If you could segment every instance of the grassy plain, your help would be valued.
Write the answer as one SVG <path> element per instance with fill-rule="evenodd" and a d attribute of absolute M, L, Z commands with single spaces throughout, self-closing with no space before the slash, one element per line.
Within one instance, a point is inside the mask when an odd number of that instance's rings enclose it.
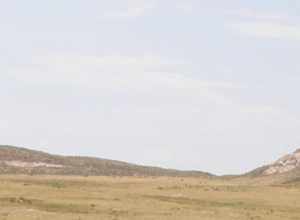
<path fill-rule="evenodd" d="M 300 219 L 300 187 L 279 185 L 273 186 L 255 185 L 238 182 L 219 180 L 212 180 L 197 178 L 173 178 L 163 177 L 155 178 L 147 177 L 143 178 L 133 177 L 76 177 L 54 176 L 0 176 L 0 220 L 32 220 L 36 219 L 43 220 L 96 220 L 109 219 L 116 220 L 120 219 L 131 220 L 151 219 L 160 220 L 174 220 L 178 219 L 191 220 L 281 220 L 295 220 Z"/>

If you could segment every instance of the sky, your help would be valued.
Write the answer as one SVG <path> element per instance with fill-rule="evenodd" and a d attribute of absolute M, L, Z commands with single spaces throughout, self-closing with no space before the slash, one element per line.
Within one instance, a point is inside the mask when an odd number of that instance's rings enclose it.
<path fill-rule="evenodd" d="M 0 0 L 0 143 L 26 147 L 58 154 L 92 156 L 125 161 L 140 164 L 187 170 L 200 170 L 220 174 L 239 174 L 270 162 L 300 147 L 300 85 L 300 2 L 296 0 L 267 0 L 263 1 L 253 0 L 171 0 L 48 0 L 44 1 L 28 0 Z"/>

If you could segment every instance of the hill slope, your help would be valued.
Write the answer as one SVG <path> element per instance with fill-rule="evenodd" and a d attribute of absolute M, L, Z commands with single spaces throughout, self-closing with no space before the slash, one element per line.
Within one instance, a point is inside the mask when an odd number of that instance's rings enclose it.
<path fill-rule="evenodd" d="M 212 176 L 211 174 L 198 171 L 183 171 L 153 167 L 141 166 L 124 162 L 90 157 L 83 157 L 63 156 L 53 155 L 43 152 L 10 146 L 6 146 L 0 145 L 0 174 L 28 174 L 33 175 L 37 174 L 48 175 L 82 175 L 86 176 L 90 175 L 97 176 L 167 176 L 200 176 L 207 177 Z"/>
<path fill-rule="evenodd" d="M 244 176 L 255 178 L 272 178 L 277 180 L 280 182 L 289 183 L 300 182 L 300 149 L 299 149 L 294 152 L 290 154 L 288 154 L 278 159 L 278 160 L 271 164 L 264 166 L 258 168 L 250 172 L 245 174 Z"/>

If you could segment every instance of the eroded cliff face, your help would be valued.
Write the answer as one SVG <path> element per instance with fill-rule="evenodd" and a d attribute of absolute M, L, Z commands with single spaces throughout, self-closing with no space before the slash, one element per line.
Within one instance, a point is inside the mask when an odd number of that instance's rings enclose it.
<path fill-rule="evenodd" d="M 293 170 L 299 167 L 300 167 L 300 149 L 299 149 L 292 154 L 289 154 L 281 158 L 274 163 L 269 166 L 264 172 L 263 174 L 265 175 L 269 175 L 276 174 L 285 173 Z"/>

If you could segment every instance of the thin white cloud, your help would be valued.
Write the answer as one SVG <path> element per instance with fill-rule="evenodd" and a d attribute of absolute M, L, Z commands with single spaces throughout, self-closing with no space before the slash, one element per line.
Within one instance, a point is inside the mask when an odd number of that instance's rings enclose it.
<path fill-rule="evenodd" d="M 106 56 L 98 57 L 94 56 L 58 55 L 52 55 L 48 56 L 37 56 L 32 58 L 31 63 L 24 65 L 8 69 L 7 72 L 19 82 L 41 85 L 55 85 L 74 86 L 101 91 L 114 92 L 122 92 L 131 93 L 135 95 L 146 93 L 158 97 L 162 94 L 172 97 L 174 101 L 178 97 L 180 100 L 193 99 L 203 102 L 203 100 L 218 104 L 227 104 L 232 102 L 223 95 L 222 91 L 229 89 L 239 89 L 242 87 L 232 82 L 222 81 L 208 81 L 189 76 L 184 73 L 186 68 L 183 62 L 170 61 L 159 57 L 151 56 L 137 57 L 115 56 Z"/>
<path fill-rule="evenodd" d="M 274 21 L 279 22 L 283 22 L 283 21 L 287 22 L 293 18 L 289 15 L 280 13 L 270 12 L 265 12 L 244 8 L 242 9 L 229 11 L 225 11 L 225 14 L 231 16 L 236 17 L 240 19 L 249 19 L 253 21 L 254 20 L 269 22 Z"/>
<path fill-rule="evenodd" d="M 134 8 L 129 8 L 126 10 L 113 11 L 105 13 L 104 16 L 105 18 L 112 19 L 132 18 L 134 18 L 139 17 L 144 15 L 146 11 L 146 8 L 140 7 L 136 7 Z"/>
<path fill-rule="evenodd" d="M 185 2 L 178 2 L 175 6 L 176 9 L 184 13 L 188 13 L 186 14 L 192 13 L 194 8 L 193 5 Z"/>
<path fill-rule="evenodd" d="M 146 15 L 147 12 L 153 9 L 155 5 L 153 1 L 146 1 L 142 0 L 138 1 L 132 0 L 131 1 L 127 1 L 127 2 L 124 8 L 118 9 L 113 9 L 106 12 L 103 15 L 105 19 L 122 19 L 135 18 L 140 17 Z"/>
<path fill-rule="evenodd" d="M 241 9 L 239 10 L 226 12 L 225 14 L 232 16 L 234 20 L 228 25 L 230 29 L 238 33 L 259 38 L 275 39 L 290 40 L 300 40 L 300 26 L 295 24 L 296 18 L 290 15 L 285 14 L 266 11 L 265 12 L 248 9 Z"/>
<path fill-rule="evenodd" d="M 223 91 L 237 91 L 246 87 L 242 85 L 228 81 L 213 81 L 203 80 L 189 74 L 184 74 L 184 69 L 187 69 L 185 62 L 173 61 L 154 56 L 129 57 L 125 56 L 87 56 L 66 54 L 64 55 L 53 54 L 46 56 L 39 55 L 32 58 L 30 63 L 16 67 L 8 68 L 5 72 L 10 74 L 10 77 L 23 84 L 25 83 L 30 85 L 49 86 L 61 85 L 65 88 L 74 87 L 84 91 L 90 91 L 96 94 L 119 94 L 126 93 L 138 100 L 133 103 L 138 103 L 145 96 L 152 100 L 150 106 L 144 107 L 143 105 L 137 108 L 146 111 L 155 111 L 161 107 L 161 105 L 166 105 L 165 108 L 171 111 L 175 108 L 180 112 L 198 112 L 210 106 L 222 106 L 229 111 L 249 114 L 267 114 L 273 111 L 273 108 L 268 106 L 254 105 L 249 106 L 235 101 Z"/>
<path fill-rule="evenodd" d="M 67 54 L 63 55 L 53 54 L 51 55 L 41 55 L 33 57 L 30 62 L 25 65 L 12 68 L 16 78 L 29 81 L 46 82 L 71 82 L 77 78 L 79 79 L 78 82 L 85 82 L 93 83 L 97 80 L 110 79 L 117 78 L 129 81 L 135 82 L 136 79 L 150 82 L 152 81 L 158 83 L 163 82 L 178 88 L 221 88 L 225 89 L 234 88 L 240 88 L 239 86 L 231 82 L 215 81 L 204 81 L 199 79 L 186 76 L 183 72 L 186 72 L 187 66 L 183 61 L 173 61 L 152 55 L 139 57 L 119 56 L 86 56 Z"/>
<path fill-rule="evenodd" d="M 264 113 L 269 114 L 281 113 L 277 109 L 272 106 L 268 106 L 260 105 L 262 106 L 256 105 L 258 106 L 243 106 L 241 109 L 242 112 L 249 113 L 264 114 Z"/>
<path fill-rule="evenodd" d="M 288 40 L 300 40 L 300 25 L 296 25 L 297 17 L 292 15 L 280 12 L 270 11 L 262 11 L 245 8 L 242 8 L 238 10 L 231 10 L 215 9 L 220 13 L 224 15 L 229 21 L 226 25 L 230 29 L 237 33 L 255 37 L 260 38 L 268 38 Z M 194 9 L 194 5 L 184 2 L 178 2 L 175 6 L 180 11 L 187 13 L 191 13 Z"/>
<path fill-rule="evenodd" d="M 237 22 L 230 25 L 231 29 L 240 33 L 255 37 L 262 38 L 282 39 L 285 40 L 296 40 L 296 41 L 300 40 L 300 26 L 285 24 L 278 23 L 274 22 L 263 22 L 257 21 L 247 22 L 239 21 L 241 22 Z"/>

